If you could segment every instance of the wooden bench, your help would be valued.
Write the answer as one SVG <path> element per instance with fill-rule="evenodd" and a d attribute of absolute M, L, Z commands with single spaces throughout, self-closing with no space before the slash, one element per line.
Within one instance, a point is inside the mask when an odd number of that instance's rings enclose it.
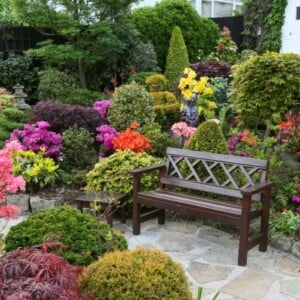
<path fill-rule="evenodd" d="M 268 172 L 268 160 L 257 159 L 230 155 L 225 155 L 174 148 L 167 148 L 167 163 L 146 168 L 135 169 L 129 172 L 133 177 L 133 233 L 137 236 L 140 232 L 141 222 L 157 216 L 159 225 L 165 223 L 165 210 L 177 211 L 186 214 L 205 217 L 240 226 L 240 236 L 238 260 L 238 265 L 247 265 L 247 251 L 259 244 L 259 251 L 266 251 L 268 243 L 268 225 L 271 191 L 272 183 L 267 180 Z M 147 191 L 141 191 L 141 177 L 145 172 L 149 172 L 159 170 L 159 184 L 157 190 Z M 250 236 L 250 221 L 260 217 L 260 231 Z M 156 208 L 151 211 L 141 215 L 141 204 Z"/>

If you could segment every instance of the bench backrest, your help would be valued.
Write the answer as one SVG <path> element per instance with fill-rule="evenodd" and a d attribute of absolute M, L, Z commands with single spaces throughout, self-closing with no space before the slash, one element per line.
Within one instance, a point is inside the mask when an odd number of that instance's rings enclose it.
<path fill-rule="evenodd" d="M 167 167 L 166 174 L 161 177 L 161 184 L 170 185 L 185 188 L 233 197 L 242 198 L 241 190 L 267 180 L 268 172 L 268 161 L 263 159 L 257 159 L 245 157 L 219 154 L 175 148 L 167 148 Z"/>

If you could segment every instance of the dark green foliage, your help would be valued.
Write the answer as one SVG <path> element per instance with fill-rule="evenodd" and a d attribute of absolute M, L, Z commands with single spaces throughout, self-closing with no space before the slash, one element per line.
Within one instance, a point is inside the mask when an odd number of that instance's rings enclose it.
<path fill-rule="evenodd" d="M 208 55 L 214 48 L 219 35 L 219 28 L 214 22 L 206 18 L 201 17 L 193 7 L 187 0 L 162 0 L 156 4 L 153 8 L 149 7 L 140 8 L 133 11 L 133 22 L 137 29 L 141 34 L 142 38 L 145 42 L 150 41 L 155 47 L 160 68 L 164 71 L 166 59 L 168 51 L 171 34 L 174 26 L 179 26 L 182 32 L 187 48 L 190 61 L 196 61 L 199 49 L 203 51 L 204 55 Z"/>
<path fill-rule="evenodd" d="M 53 209 L 37 213 L 31 216 L 26 220 L 12 227 L 5 239 L 6 249 L 8 251 L 22 247 L 37 245 L 42 243 L 48 239 L 55 239 L 67 246 L 63 249 L 59 249 L 58 253 L 65 259 L 72 264 L 77 265 L 87 265 L 96 260 L 100 256 L 107 252 L 117 250 L 127 250 L 127 242 L 123 235 L 115 229 L 110 228 L 108 224 L 97 221 L 95 217 L 86 213 L 82 213 L 78 210 L 67 206 L 64 206 Z"/>
<path fill-rule="evenodd" d="M 91 106 L 96 100 L 101 98 L 101 94 L 97 92 L 81 88 L 77 86 L 74 78 L 65 72 L 63 72 L 53 68 L 51 68 L 39 72 L 39 76 L 40 80 L 38 88 L 39 100 L 58 101 L 62 103 L 71 104 L 76 104 L 86 106 Z"/>
<path fill-rule="evenodd" d="M 91 168 L 98 160 L 98 156 L 96 151 L 94 147 L 94 139 L 89 131 L 83 128 L 79 128 L 77 125 L 73 125 L 63 133 L 62 137 L 63 143 L 62 155 L 63 159 L 61 163 L 61 167 L 66 170 L 70 170 L 74 169 L 83 170 Z"/>
<path fill-rule="evenodd" d="M 168 86 L 170 90 L 176 90 L 178 82 L 177 82 L 183 71 L 189 65 L 189 59 L 187 50 L 181 30 L 178 26 L 175 26 L 172 32 L 166 62 L 165 72 L 165 76 L 168 81 Z"/>
<path fill-rule="evenodd" d="M 90 107 L 85 107 L 78 105 L 73 105 L 47 101 L 42 101 L 33 106 L 28 117 L 28 121 L 31 123 L 35 123 L 38 121 L 47 121 L 51 125 L 51 129 L 56 132 L 61 133 L 66 130 L 73 125 L 77 124 L 78 126 L 86 129 L 91 133 L 96 134 L 96 127 L 105 124 L 105 121 L 101 117 L 97 111 Z"/>
<path fill-rule="evenodd" d="M 134 250 L 122 252 L 117 251 L 113 253 L 106 255 L 101 259 L 87 267 L 84 271 L 79 282 L 81 290 L 85 296 L 92 295 L 93 299 L 97 300 L 110 299 L 126 300 L 133 299 L 140 299 L 191 300 L 192 296 L 188 286 L 187 278 L 181 265 L 173 261 L 170 256 L 158 250 L 139 248 Z"/>
<path fill-rule="evenodd" d="M 200 124 L 195 132 L 192 137 L 190 141 L 185 148 L 192 150 L 207 152 L 223 154 L 228 154 L 227 144 L 219 125 L 213 121 L 209 120 Z"/>
<path fill-rule="evenodd" d="M 34 103 L 36 100 L 36 96 L 35 91 L 37 87 L 38 83 L 38 68 L 34 64 L 32 58 L 22 55 L 18 55 L 13 53 L 9 54 L 7 58 L 5 58 L 3 53 L 0 52 L 0 87 L 4 87 L 8 89 L 13 93 L 14 92 L 13 88 L 18 82 L 24 86 L 24 92 L 29 96 L 25 99 L 27 103 Z"/>
<path fill-rule="evenodd" d="M 257 0 L 247 0 L 244 5 L 244 21 L 243 42 L 245 48 L 255 50 L 259 52 L 263 52 L 267 50 L 280 52 L 282 43 L 282 27 L 284 23 L 285 11 L 288 1 L 286 0 L 267 0 L 263 1 Z M 260 36 L 257 35 L 258 31 L 260 31 Z"/>
<path fill-rule="evenodd" d="M 248 60 L 239 65 L 235 65 L 232 76 L 231 89 L 229 96 L 233 109 L 239 116 L 242 121 L 247 121 L 250 117 L 255 117 L 256 121 L 261 124 L 266 124 L 271 118 L 272 114 L 277 113 L 284 113 L 295 106 L 300 100 L 300 55 L 290 53 L 284 54 L 280 54 L 272 52 L 267 52 L 262 55 L 251 56 Z"/>
<path fill-rule="evenodd" d="M 4 141 L 9 138 L 11 132 L 15 129 L 22 129 L 26 118 L 27 113 L 26 111 L 22 111 L 16 108 L 12 107 L 7 107 L 1 110 L 0 108 L 0 148 L 2 148 L 4 144 Z"/>
<path fill-rule="evenodd" d="M 109 106 L 108 117 L 109 121 L 112 127 L 116 128 L 119 131 L 125 130 L 126 128 L 130 127 L 131 123 L 135 121 L 141 125 L 148 124 L 154 121 L 155 117 L 154 104 L 152 95 L 142 86 L 135 82 L 131 82 L 133 83 L 123 85 L 116 89 L 112 99 L 112 103 L 110 107 Z"/>
<path fill-rule="evenodd" d="M 128 64 L 130 69 L 135 71 L 138 72 L 144 72 L 159 71 L 157 57 L 155 50 L 152 44 L 151 43 L 147 43 L 139 42 L 131 51 L 131 55 L 128 59 L 127 65 Z"/>
<path fill-rule="evenodd" d="M 128 83 L 130 83 L 134 81 L 139 84 L 144 86 L 145 88 L 146 86 L 146 79 L 151 76 L 156 74 L 156 72 L 137 72 L 130 76 L 128 80 Z"/>
<path fill-rule="evenodd" d="M 153 123 L 144 125 L 144 126 L 139 129 L 139 132 L 149 138 L 151 145 L 151 150 L 149 151 L 151 155 L 153 155 L 157 157 L 163 157 L 165 156 L 167 147 L 175 147 L 175 141 L 169 137 L 167 133 L 166 132 L 162 132 L 161 126 L 157 123 Z"/>

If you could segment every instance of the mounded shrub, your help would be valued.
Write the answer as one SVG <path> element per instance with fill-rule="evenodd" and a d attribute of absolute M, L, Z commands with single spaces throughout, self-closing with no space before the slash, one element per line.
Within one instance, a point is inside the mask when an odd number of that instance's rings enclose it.
<path fill-rule="evenodd" d="M 166 86 L 167 81 L 166 77 L 162 74 L 156 74 L 149 76 L 145 81 L 148 87 L 148 90 L 151 92 L 155 92 L 164 91 Z"/>
<path fill-rule="evenodd" d="M 126 300 L 133 299 L 190 300 L 192 296 L 188 288 L 188 283 L 182 267 L 179 263 L 174 262 L 168 255 L 158 250 L 138 248 L 132 251 L 121 252 L 117 251 L 106 255 L 86 268 L 83 272 L 79 282 L 82 293 L 86 295 L 92 295 L 94 300 L 113 299 Z"/>
<path fill-rule="evenodd" d="M 156 3 L 155 7 L 144 7 L 133 10 L 133 21 L 135 26 L 140 33 L 144 42 L 150 41 L 154 46 L 157 53 L 157 57 L 160 68 L 164 71 L 169 45 L 171 34 L 174 26 L 179 26 L 182 32 L 187 48 L 190 61 L 196 61 L 200 48 L 205 56 L 214 50 L 214 48 L 219 37 L 219 28 L 216 23 L 207 18 L 201 17 L 189 1 L 175 0 L 164 0 Z"/>
<path fill-rule="evenodd" d="M 87 175 L 87 184 L 86 189 L 89 191 L 102 191 L 126 194 L 130 194 L 133 188 L 132 179 L 128 172 L 131 170 L 142 167 L 148 167 L 156 163 L 157 161 L 154 157 L 144 152 L 137 153 L 129 150 L 125 150 L 123 151 L 119 151 L 105 158 L 101 159 Z M 147 173 L 142 178 L 142 186 L 146 189 L 153 189 L 156 185 L 156 178 L 154 173 Z"/>
<path fill-rule="evenodd" d="M 79 127 L 84 128 L 93 134 L 96 134 L 96 127 L 97 127 L 106 123 L 101 117 L 98 112 L 91 107 L 85 107 L 78 105 L 73 105 L 47 101 L 41 101 L 32 107 L 28 117 L 28 122 L 33 123 L 40 121 L 47 121 L 51 125 L 51 129 L 56 132 L 61 133 L 66 130 L 70 127 L 75 124 Z"/>
<path fill-rule="evenodd" d="M 127 242 L 124 236 L 117 230 L 102 222 L 98 222 L 95 217 L 86 213 L 82 213 L 78 210 L 67 206 L 63 206 L 46 211 L 39 212 L 22 222 L 11 228 L 5 239 L 6 246 L 6 250 L 9 251 L 22 247 L 37 245 L 43 243 L 45 240 L 54 239 L 66 245 L 61 249 L 51 249 L 52 252 L 56 252 L 70 263 L 76 265 L 87 265 L 94 261 L 100 256 L 107 252 L 117 250 L 127 250 Z"/>
<path fill-rule="evenodd" d="M 77 281 L 81 268 L 72 266 L 64 260 L 60 256 L 33 248 L 25 249 L 20 248 L 14 251 L 9 252 L 0 257 L 0 299 L 53 299 L 62 300 L 66 299 L 81 300 L 79 288 Z M 47 244 L 43 245 L 46 249 Z"/>
<path fill-rule="evenodd" d="M 62 153 L 63 160 L 60 164 L 63 169 L 68 170 L 76 169 L 83 170 L 92 167 L 98 160 L 98 156 L 96 151 L 94 147 L 94 141 L 95 141 L 90 132 L 83 128 L 79 127 L 75 124 L 65 131 L 62 135 L 63 144 Z"/>
<path fill-rule="evenodd" d="M 215 121 L 209 120 L 200 124 L 193 135 L 190 141 L 185 148 L 192 150 L 207 152 L 223 154 L 228 154 L 227 142 L 226 141 L 219 125 Z"/>
<path fill-rule="evenodd" d="M 155 112 L 153 106 L 154 104 L 152 95 L 142 86 L 134 82 L 123 85 L 116 89 L 112 99 L 112 103 L 108 111 L 108 119 L 110 122 L 111 126 L 120 131 L 124 130 L 127 128 L 129 128 L 132 122 L 137 122 L 141 125 L 153 122 L 155 118 Z"/>
<path fill-rule="evenodd" d="M 166 61 L 165 76 L 168 81 L 168 86 L 172 91 L 176 89 L 177 82 L 183 71 L 189 64 L 189 59 L 187 50 L 186 46 L 181 30 L 178 26 L 175 26 L 172 32 Z"/>

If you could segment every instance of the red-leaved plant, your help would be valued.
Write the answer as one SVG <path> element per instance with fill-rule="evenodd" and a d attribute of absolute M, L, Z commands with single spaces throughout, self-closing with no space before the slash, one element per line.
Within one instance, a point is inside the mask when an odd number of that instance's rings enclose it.
<path fill-rule="evenodd" d="M 4 256 L 0 257 L 0 299 L 5 300 L 23 300 L 27 299 L 60 300 L 81 300 L 80 292 L 77 280 L 82 270 L 80 267 L 73 266 L 64 260 L 59 256 L 55 254 L 45 252 L 46 246 L 42 245 L 42 250 L 33 247 L 24 249 L 20 248 L 14 251 L 6 253 Z"/>
<path fill-rule="evenodd" d="M 117 137 L 113 138 L 112 143 L 115 149 L 120 150 L 131 150 L 134 152 L 144 152 L 145 150 L 149 150 L 151 149 L 151 145 L 149 139 L 145 136 L 136 131 L 136 130 L 139 126 L 138 122 L 133 122 L 129 128 L 122 132 Z"/>

